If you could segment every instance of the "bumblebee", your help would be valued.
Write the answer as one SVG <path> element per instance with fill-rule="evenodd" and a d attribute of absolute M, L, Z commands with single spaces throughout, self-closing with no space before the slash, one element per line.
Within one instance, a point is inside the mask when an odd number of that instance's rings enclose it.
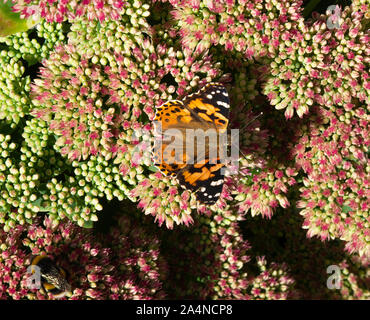
<path fill-rule="evenodd" d="M 52 293 L 54 297 L 58 298 L 62 297 L 67 293 L 71 291 L 71 287 L 66 278 L 67 276 L 66 271 L 58 267 L 50 257 L 45 255 L 39 255 L 32 258 L 31 266 L 37 266 L 39 269 L 41 277 L 41 284 L 44 291 Z"/>

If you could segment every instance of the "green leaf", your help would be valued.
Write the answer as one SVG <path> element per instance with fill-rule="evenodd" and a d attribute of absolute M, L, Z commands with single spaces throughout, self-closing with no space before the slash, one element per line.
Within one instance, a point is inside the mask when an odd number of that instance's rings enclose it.
<path fill-rule="evenodd" d="M 342 207 L 342 211 L 345 213 L 347 213 L 352 211 L 354 210 L 350 207 L 345 205 Z"/>
<path fill-rule="evenodd" d="M 83 226 L 83 228 L 85 228 L 89 229 L 93 228 L 93 226 L 94 222 L 92 221 L 86 221 Z"/>
<path fill-rule="evenodd" d="M 159 170 L 156 166 L 152 165 L 153 166 L 149 166 L 149 170 L 153 172 L 158 172 Z"/>
<path fill-rule="evenodd" d="M 39 212 L 49 212 L 51 210 L 51 206 L 47 206 L 46 203 L 47 203 L 44 199 L 40 198 L 32 202 L 32 205 L 37 206 L 39 208 Z"/>
<path fill-rule="evenodd" d="M 39 19 L 31 17 L 27 19 L 21 19 L 19 13 L 12 12 L 12 5 L 13 5 L 11 1 L 4 2 L 0 0 L 0 37 L 8 36 L 19 32 L 23 32 L 35 26 L 39 21 Z"/>

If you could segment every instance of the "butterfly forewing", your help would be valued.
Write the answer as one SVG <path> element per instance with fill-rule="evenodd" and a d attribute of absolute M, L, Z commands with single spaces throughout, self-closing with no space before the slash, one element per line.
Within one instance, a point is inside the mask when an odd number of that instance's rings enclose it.
<path fill-rule="evenodd" d="M 226 130 L 228 125 L 229 114 L 230 108 L 230 102 L 228 94 L 226 88 L 222 84 L 214 83 L 210 83 L 197 92 L 193 94 L 189 95 L 184 98 L 184 102 L 185 106 L 195 114 L 197 118 L 200 118 L 200 121 L 212 122 L 216 126 L 218 130 Z"/>

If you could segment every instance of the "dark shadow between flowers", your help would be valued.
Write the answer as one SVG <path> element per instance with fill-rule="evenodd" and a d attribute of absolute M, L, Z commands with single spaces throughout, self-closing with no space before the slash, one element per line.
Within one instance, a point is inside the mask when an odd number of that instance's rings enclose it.
<path fill-rule="evenodd" d="M 195 214 L 194 219 L 194 224 L 188 227 L 182 226 L 175 227 L 174 230 L 161 229 L 161 252 L 166 260 L 168 267 L 168 272 L 167 279 L 164 283 L 165 290 L 171 299 L 211 299 L 211 289 L 215 283 L 213 271 L 217 271 L 219 266 L 215 256 L 217 252 L 217 244 L 210 241 L 206 244 L 202 239 L 201 229 L 206 234 L 210 234 L 210 226 L 201 224 L 199 216 Z"/>
<path fill-rule="evenodd" d="M 103 209 L 98 215 L 98 221 L 94 223 L 93 232 L 95 233 L 104 234 L 108 234 L 110 229 L 116 224 L 116 218 L 118 218 L 117 214 L 121 211 L 122 201 L 120 201 L 115 198 L 110 201 L 109 201 L 104 197 L 99 199 L 100 204 L 102 205 Z"/>
<path fill-rule="evenodd" d="M 104 209 L 99 213 L 98 220 L 94 225 L 93 231 L 104 236 L 116 225 L 117 221 L 121 215 L 130 215 L 131 221 L 136 221 L 137 225 L 144 228 L 146 234 L 150 235 L 154 238 L 160 239 L 160 255 L 166 263 L 167 267 L 167 271 L 163 283 L 163 289 L 167 295 L 167 299 L 201 299 L 199 292 L 195 292 L 193 288 L 198 288 L 202 291 L 210 282 L 209 274 L 204 273 L 204 262 L 201 255 L 205 247 L 200 246 L 200 236 L 197 230 L 196 226 L 198 222 L 188 227 L 184 226 L 175 226 L 173 230 L 169 230 L 163 224 L 160 228 L 152 216 L 146 216 L 141 210 L 137 208 L 137 204 L 126 199 L 122 201 L 115 200 L 109 201 L 105 199 L 101 199 L 101 203 Z M 196 252 L 188 250 L 197 245 Z"/>
<path fill-rule="evenodd" d="M 172 7 L 169 3 L 164 3 L 157 1 L 159 2 L 152 2 L 151 4 L 151 8 L 150 12 L 151 12 L 150 16 L 147 17 L 147 21 L 149 25 L 154 26 L 163 23 L 170 14 L 170 9 L 171 11 Z"/>
<path fill-rule="evenodd" d="M 302 6 L 304 8 L 303 15 L 304 16 L 306 20 L 310 18 L 312 14 L 312 12 L 317 12 L 321 14 L 325 14 L 326 11 L 329 6 L 334 5 L 338 5 L 342 7 L 342 9 L 346 6 L 352 5 L 351 4 L 352 0 L 330 0 L 326 1 L 314 0 L 304 0 Z"/>
<path fill-rule="evenodd" d="M 167 86 L 172 85 L 176 87 L 178 86 L 177 83 L 171 73 L 167 73 L 167 74 L 163 76 L 160 82 L 160 84 L 165 83 Z"/>
<path fill-rule="evenodd" d="M 244 237 L 248 240 L 252 247 L 250 251 L 253 256 L 265 256 L 268 262 L 274 262 L 287 265 L 289 275 L 293 277 L 295 281 L 295 290 L 299 291 L 300 298 L 307 299 L 337 299 L 336 290 L 329 290 L 326 286 L 328 275 L 326 272 L 328 266 L 341 264 L 339 263 L 345 258 L 343 241 L 338 240 L 322 242 L 319 238 L 308 239 L 306 236 L 306 230 L 302 229 L 303 219 L 299 214 L 298 209 L 292 208 L 290 211 L 278 209 L 270 220 L 259 217 L 251 217 L 247 213 L 246 220 L 240 223 Z"/>
<path fill-rule="evenodd" d="M 42 64 L 40 62 L 32 63 L 24 59 L 20 59 L 25 68 L 25 71 L 23 75 L 25 77 L 29 76 L 32 83 L 33 83 L 36 78 L 38 77 L 40 69 L 42 66 Z"/>
<path fill-rule="evenodd" d="M 32 39 L 34 39 L 42 46 L 45 42 L 45 38 L 43 38 L 39 37 L 37 33 L 37 29 L 36 28 L 32 28 L 28 35 L 29 40 L 32 41 Z"/>

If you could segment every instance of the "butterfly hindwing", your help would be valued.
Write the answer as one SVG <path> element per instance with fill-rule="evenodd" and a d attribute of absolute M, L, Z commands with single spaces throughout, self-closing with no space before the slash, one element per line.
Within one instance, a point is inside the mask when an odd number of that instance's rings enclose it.
<path fill-rule="evenodd" d="M 210 164 L 208 162 L 202 165 L 189 165 L 177 175 L 178 180 L 180 184 L 185 188 L 195 193 L 197 198 L 200 202 L 208 204 L 212 204 L 216 202 L 219 198 L 222 192 L 224 179 L 224 175 L 222 169 L 224 165 L 222 163 Z"/>

